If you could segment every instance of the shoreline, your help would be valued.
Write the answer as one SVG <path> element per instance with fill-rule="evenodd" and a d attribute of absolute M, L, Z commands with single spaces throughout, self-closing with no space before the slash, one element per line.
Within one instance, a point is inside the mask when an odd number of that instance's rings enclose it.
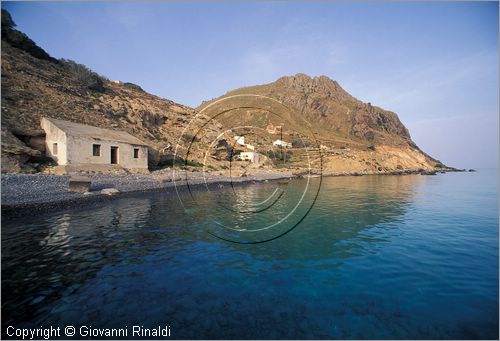
<path fill-rule="evenodd" d="M 176 191 L 183 192 L 190 190 L 199 190 L 207 187 L 211 190 L 217 190 L 233 186 L 240 186 L 294 178 L 290 172 L 266 172 L 245 177 L 230 177 L 218 175 L 203 177 L 203 173 L 182 171 L 174 180 L 170 174 L 126 175 L 101 174 L 87 175 L 91 180 L 91 192 L 86 194 L 68 191 L 68 183 L 71 176 L 67 175 L 27 174 L 2 174 L 2 195 L 1 212 L 2 218 L 8 218 L 25 215 L 29 210 L 30 216 L 34 216 L 60 210 L 73 209 L 80 207 L 90 207 L 118 199 L 147 194 L 158 194 L 175 195 Z M 111 195 L 102 194 L 101 190 L 106 188 L 115 188 L 119 191 Z"/>
<path fill-rule="evenodd" d="M 98 194 L 83 196 L 52 201 L 47 201 L 38 203 L 2 204 L 1 207 L 2 212 L 1 214 L 3 219 L 13 218 L 25 215 L 28 210 L 31 216 L 37 216 L 43 214 L 59 211 L 73 210 L 79 208 L 91 208 L 99 205 L 108 203 L 116 200 L 137 197 L 145 195 L 176 195 L 176 186 L 170 186 L 168 187 L 160 187 L 156 188 L 142 189 L 120 192 L 112 195 Z M 234 187 L 241 187 L 247 185 L 254 185 L 258 183 L 263 183 L 266 181 L 257 181 L 249 180 L 232 183 Z M 230 186 L 230 182 L 212 182 L 207 184 L 211 190 L 217 190 L 224 189 L 216 187 L 219 185 L 226 185 Z M 198 191 L 206 186 L 206 183 L 189 184 L 189 189 Z M 181 193 L 189 192 L 187 184 L 177 185 L 177 190 Z M 270 179 L 269 182 L 273 181 L 277 181 L 280 179 Z"/>
<path fill-rule="evenodd" d="M 10 173 L 1 175 L 2 183 L 2 193 L 1 214 L 2 218 L 12 218 L 25 215 L 28 210 L 32 216 L 84 207 L 86 208 L 110 202 L 117 199 L 128 198 L 150 194 L 173 195 L 178 191 L 199 190 L 207 187 L 211 190 L 220 190 L 228 186 L 244 186 L 277 181 L 285 179 L 297 179 L 304 178 L 302 174 L 272 170 L 248 175 L 247 177 L 231 177 L 220 175 L 207 174 L 205 179 L 202 172 L 177 172 L 184 176 L 174 179 L 168 174 L 128 175 L 99 174 L 88 175 L 91 179 L 92 185 L 90 194 L 77 193 L 67 191 L 70 175 L 24 174 L 16 174 Z M 355 172 L 342 174 L 329 172 L 325 172 L 321 174 L 312 174 L 311 178 L 322 177 L 357 176 L 382 175 L 388 176 L 417 175 L 434 175 L 438 173 L 461 172 L 466 170 L 452 169 L 446 169 L 437 171 L 411 170 L 371 174 L 367 174 Z M 100 192 L 103 188 L 115 188 L 120 191 L 112 195 L 107 195 Z M 36 181 L 42 184 L 37 186 Z M 185 175 L 191 175 L 187 177 L 187 182 Z"/>

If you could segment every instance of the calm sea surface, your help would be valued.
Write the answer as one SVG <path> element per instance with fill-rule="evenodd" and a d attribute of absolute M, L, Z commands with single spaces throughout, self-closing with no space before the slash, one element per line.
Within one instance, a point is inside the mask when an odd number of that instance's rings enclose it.
<path fill-rule="evenodd" d="M 210 192 L 204 191 L 174 195 L 156 195 L 120 199 L 96 208 L 84 208 L 42 216 L 2 220 L 2 334 L 5 338 L 6 327 L 91 326 L 95 328 L 122 328 L 140 325 L 150 328 L 169 325 L 172 338 L 348 338 L 498 339 L 499 277 L 498 171 L 481 171 L 476 173 L 453 173 L 434 176 L 371 176 L 294 180 L 287 184 L 267 183 Z M 266 243 L 242 244 L 273 239 Z"/>

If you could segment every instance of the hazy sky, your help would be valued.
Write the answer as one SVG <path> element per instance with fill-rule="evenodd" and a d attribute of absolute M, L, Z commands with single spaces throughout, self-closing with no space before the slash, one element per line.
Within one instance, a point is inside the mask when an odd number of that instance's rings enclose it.
<path fill-rule="evenodd" d="M 27 3 L 1 3 L 11 13 L 20 30 L 27 34 L 54 57 L 73 59 L 110 78 L 137 83 L 149 92 L 193 107 L 237 87 L 271 82 L 282 76 L 302 72 L 312 76 L 325 75 L 336 80 L 350 93 L 359 99 L 396 112 L 410 131 L 413 139 L 424 151 L 454 167 L 498 167 L 499 88 L 498 3 L 430 2 L 343 3 L 322 1 L 313 3 L 291 2 L 227 2 L 203 3 L 149 2 L 69 3 L 59 2 Z"/>

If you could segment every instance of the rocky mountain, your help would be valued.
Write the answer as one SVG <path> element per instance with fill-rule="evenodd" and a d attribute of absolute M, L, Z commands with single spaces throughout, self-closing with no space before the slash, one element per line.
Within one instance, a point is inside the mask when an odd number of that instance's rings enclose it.
<path fill-rule="evenodd" d="M 265 85 L 246 87 L 231 91 L 220 97 L 208 102 L 204 102 L 197 110 L 221 99 L 243 94 L 256 94 L 274 98 L 287 106 L 290 110 L 292 125 L 296 122 L 298 117 L 308 122 L 321 140 L 342 143 L 341 140 L 346 139 L 349 145 L 368 145 L 377 144 L 408 145 L 415 146 L 406 127 L 400 121 L 396 114 L 360 101 L 349 94 L 335 81 L 323 76 L 313 78 L 303 74 L 283 77 L 272 83 Z"/>
<path fill-rule="evenodd" d="M 325 76 L 313 77 L 303 74 L 283 77 L 272 83 L 268 84 L 240 88 L 229 92 L 222 96 L 203 103 L 196 109 L 212 116 L 216 113 L 224 112 L 224 118 L 217 117 L 226 129 L 243 125 L 261 130 L 279 126 L 282 139 L 291 142 L 300 138 L 298 145 L 303 144 L 313 147 L 321 148 L 323 159 L 322 169 L 333 173 L 357 172 L 364 173 L 384 173 L 407 169 L 415 170 L 420 169 L 428 170 L 443 167 L 441 163 L 421 151 L 411 139 L 408 129 L 403 125 L 395 113 L 356 99 L 348 93 L 335 81 Z M 271 109 L 266 98 L 273 98 L 282 104 Z M 279 138 L 274 131 L 274 139 Z M 266 137 L 261 137 L 257 140 L 262 141 Z"/>

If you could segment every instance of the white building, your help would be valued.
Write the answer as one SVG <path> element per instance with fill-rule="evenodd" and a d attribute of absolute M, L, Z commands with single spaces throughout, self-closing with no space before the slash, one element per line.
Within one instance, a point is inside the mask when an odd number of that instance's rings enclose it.
<path fill-rule="evenodd" d="M 274 147 L 275 146 L 281 146 L 285 148 L 291 148 L 292 146 L 292 144 L 281 140 L 279 139 L 273 142 Z"/>
<path fill-rule="evenodd" d="M 247 144 L 244 146 L 250 150 L 254 151 L 255 149 L 255 147 L 254 146 L 250 144 Z"/>
<path fill-rule="evenodd" d="M 239 155 L 240 160 L 247 161 L 249 161 L 253 163 L 259 163 L 260 161 L 260 154 L 255 152 L 241 152 Z"/>
<path fill-rule="evenodd" d="M 40 123 L 46 134 L 46 154 L 57 162 L 61 166 L 65 166 L 67 171 L 88 170 L 104 171 L 123 167 L 130 170 L 148 170 L 148 146 L 140 140 L 126 132 L 112 130 L 66 121 L 43 117 Z"/>
<path fill-rule="evenodd" d="M 240 145 L 245 146 L 245 137 L 243 136 L 234 136 L 234 137 L 236 141 L 236 143 L 238 143 Z"/>

